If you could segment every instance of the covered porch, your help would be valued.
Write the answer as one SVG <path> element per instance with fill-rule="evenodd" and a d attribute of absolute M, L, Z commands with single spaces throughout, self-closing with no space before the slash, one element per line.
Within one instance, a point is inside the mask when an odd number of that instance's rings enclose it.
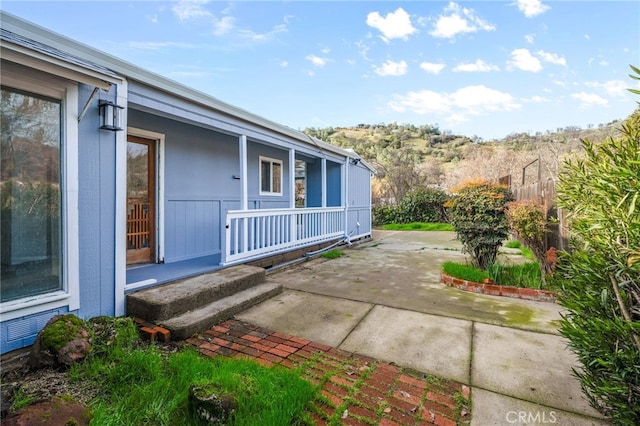
<path fill-rule="evenodd" d="M 167 165 L 165 175 L 158 176 L 159 188 L 157 199 L 166 199 L 168 212 L 164 214 L 162 202 L 158 206 L 157 253 L 158 262 L 128 265 L 126 272 L 125 293 L 213 271 L 237 264 L 256 261 L 307 247 L 311 251 L 318 244 L 349 238 L 346 201 L 349 159 L 290 144 L 284 146 L 241 135 L 235 139 L 237 150 L 231 151 L 228 144 L 233 142 L 233 136 L 226 135 L 226 157 L 230 160 L 224 169 L 211 176 L 227 193 L 219 196 L 214 192 L 206 195 L 204 185 L 198 195 L 203 198 L 200 204 L 214 205 L 213 209 L 203 209 L 196 204 L 193 196 L 186 201 L 180 200 L 186 197 L 173 190 L 169 195 L 161 193 L 162 188 L 170 188 L 172 184 L 161 182 L 171 179 L 171 158 L 159 158 Z M 196 237 L 199 244 L 209 248 L 207 252 L 195 253 L 187 257 L 170 256 L 176 251 L 171 249 L 174 240 L 178 238 L 185 247 L 192 235 Z M 205 213 L 198 216 L 188 215 L 189 206 L 195 206 Z M 172 143 L 169 134 L 164 142 L 170 151 Z M 183 219 L 175 219 L 177 212 L 184 212 Z M 232 177 L 227 187 L 222 179 Z M 178 223 L 183 223 L 188 228 L 181 228 Z M 213 191 L 223 191 L 214 187 Z"/>

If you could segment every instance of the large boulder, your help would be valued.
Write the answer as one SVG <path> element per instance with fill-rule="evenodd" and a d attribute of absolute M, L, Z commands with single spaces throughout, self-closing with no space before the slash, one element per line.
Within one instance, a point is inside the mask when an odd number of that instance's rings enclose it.
<path fill-rule="evenodd" d="M 91 349 L 91 341 L 89 332 L 85 323 L 80 319 L 74 315 L 70 314 L 58 315 L 50 319 L 45 326 L 39 333 L 32 347 L 29 359 L 29 365 L 31 368 L 54 367 L 62 366 L 69 367 L 75 362 L 85 358 L 89 353 Z"/>

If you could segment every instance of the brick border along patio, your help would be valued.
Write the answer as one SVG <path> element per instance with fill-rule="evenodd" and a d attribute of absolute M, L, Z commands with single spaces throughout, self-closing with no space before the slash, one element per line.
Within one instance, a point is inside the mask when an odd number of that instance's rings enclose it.
<path fill-rule="evenodd" d="M 445 425 L 468 424 L 470 420 L 470 388 L 459 383 L 401 369 L 396 366 L 367 357 L 334 348 L 318 343 L 258 327 L 238 320 L 229 320 L 185 341 L 198 348 L 201 353 L 207 356 L 222 356 L 253 359 L 266 366 L 278 365 L 289 368 L 299 367 L 304 377 L 321 388 L 321 398 L 314 403 L 312 416 L 317 425 L 325 425 L 330 422 L 348 425 Z"/>
<path fill-rule="evenodd" d="M 441 283 L 454 288 L 465 291 L 481 294 L 517 298 L 543 302 L 556 303 L 557 294 L 551 291 L 529 288 L 524 288 L 492 284 L 478 283 L 453 277 L 441 272 Z"/>

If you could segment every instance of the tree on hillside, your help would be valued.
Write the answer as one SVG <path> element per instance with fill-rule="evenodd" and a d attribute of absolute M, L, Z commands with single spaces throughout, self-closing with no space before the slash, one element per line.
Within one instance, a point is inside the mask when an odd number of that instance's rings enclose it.
<path fill-rule="evenodd" d="M 418 166 L 420 163 L 418 156 L 411 148 L 403 147 L 399 149 L 389 150 L 383 151 L 374 163 L 378 173 L 377 177 L 381 182 L 381 192 L 377 197 L 380 201 L 385 200 L 387 204 L 395 204 L 404 197 L 410 191 L 425 186 L 428 181 L 428 175 L 422 172 Z"/>

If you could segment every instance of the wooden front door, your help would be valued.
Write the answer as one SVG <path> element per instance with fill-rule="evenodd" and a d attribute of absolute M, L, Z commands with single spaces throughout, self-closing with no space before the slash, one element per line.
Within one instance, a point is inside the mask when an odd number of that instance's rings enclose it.
<path fill-rule="evenodd" d="M 155 159 L 156 141 L 149 139 L 129 135 L 127 139 L 127 264 L 150 263 L 155 262 L 155 225 L 156 211 L 155 190 L 156 174 L 155 169 L 156 163 Z"/>

